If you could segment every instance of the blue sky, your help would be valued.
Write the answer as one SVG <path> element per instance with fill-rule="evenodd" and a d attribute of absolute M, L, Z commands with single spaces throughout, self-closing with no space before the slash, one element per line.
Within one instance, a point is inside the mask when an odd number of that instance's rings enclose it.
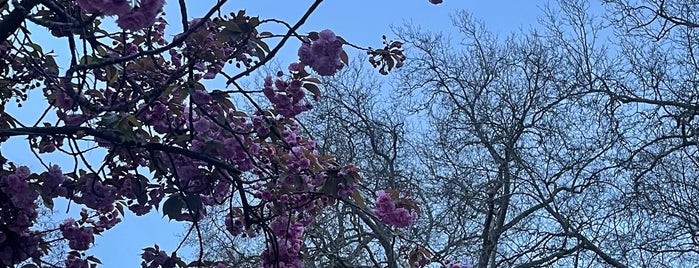
<path fill-rule="evenodd" d="M 325 0 L 302 28 L 300 32 L 317 31 L 329 28 L 350 42 L 362 46 L 380 46 L 382 34 L 392 38 L 390 25 L 400 25 L 408 20 L 430 31 L 454 32 L 450 22 L 450 15 L 459 10 L 465 10 L 482 20 L 490 30 L 502 35 L 536 24 L 536 17 L 541 14 L 540 8 L 547 1 L 539 0 L 518 1 L 492 0 L 488 1 L 466 0 L 445 0 L 444 4 L 434 5 L 425 0 Z M 96 246 L 88 252 L 95 255 L 105 264 L 100 267 L 139 267 L 141 249 L 157 243 L 169 253 L 179 244 L 178 234 L 184 232 L 184 226 L 174 222 L 169 222 L 159 214 L 151 214 L 145 217 L 138 217 L 127 215 L 121 224 L 96 239 Z M 248 15 L 256 15 L 262 18 L 278 18 L 294 24 L 310 5 L 312 0 L 240 0 L 232 1 L 224 7 L 224 14 L 246 8 Z M 29 156 L 12 154 L 23 150 L 27 143 L 14 138 L 14 144 L 7 143 L 3 148 L 3 154 L 20 164 L 38 167 L 38 163 Z M 286 64 L 296 59 L 297 42 L 291 41 L 279 55 L 278 62 Z M 216 1 L 206 0 L 189 1 L 191 18 L 201 16 L 205 7 Z M 176 1 L 168 0 L 167 13 L 172 15 L 172 23 L 175 27 L 179 21 Z M 23 115 L 27 122 L 35 120 L 27 116 L 36 116 L 36 112 Z M 188 256 L 192 251 L 186 250 L 181 252 L 179 256 Z M 281 28 L 270 27 L 278 33 L 283 33 Z M 59 204 L 58 211 L 66 211 Z M 212 85 L 217 88 L 225 85 Z M 61 160 L 50 161 L 56 163 Z"/>

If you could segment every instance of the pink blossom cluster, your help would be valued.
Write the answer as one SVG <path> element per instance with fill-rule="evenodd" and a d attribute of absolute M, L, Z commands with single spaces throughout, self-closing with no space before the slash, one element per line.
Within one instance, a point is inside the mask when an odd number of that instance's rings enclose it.
<path fill-rule="evenodd" d="M 352 184 L 338 183 L 337 187 L 338 189 L 338 196 L 341 197 L 346 198 L 351 196 L 357 188 L 357 186 L 356 184 Z"/>
<path fill-rule="evenodd" d="M 94 268 L 98 265 L 94 264 L 90 264 L 86 259 L 82 259 L 77 253 L 78 252 L 72 252 L 70 253 L 69 253 L 65 261 L 64 262 L 66 268 Z"/>
<path fill-rule="evenodd" d="M 42 183 L 41 188 L 44 196 L 50 198 L 54 198 L 60 196 L 67 196 L 67 189 L 61 185 L 67 180 L 67 177 L 62 173 L 61 168 L 57 165 L 52 165 L 47 172 L 42 173 Z"/>
<path fill-rule="evenodd" d="M 214 79 L 222 70 L 227 63 L 235 62 L 235 66 L 239 68 L 243 67 L 248 68 L 252 67 L 254 62 L 253 58 L 260 57 L 261 50 L 252 46 L 249 38 L 231 38 L 230 30 L 226 26 L 209 21 L 201 22 L 201 19 L 195 19 L 189 22 L 189 27 L 195 27 L 201 23 L 202 26 L 195 29 L 191 37 L 185 41 L 186 46 L 183 50 L 171 49 L 168 52 L 172 63 L 175 67 L 179 68 L 188 63 L 185 60 L 195 61 L 191 63 L 193 67 L 195 80 L 206 79 Z"/>
<path fill-rule="evenodd" d="M 100 179 L 93 176 L 92 176 L 81 179 L 82 182 L 80 190 L 80 195 L 72 197 L 74 201 L 79 204 L 83 204 L 90 208 L 100 211 L 108 212 L 113 210 L 113 203 L 117 200 L 118 196 L 117 188 L 112 185 L 104 184 Z"/>
<path fill-rule="evenodd" d="M 170 267 L 175 267 L 175 263 L 171 257 L 163 250 L 158 250 L 157 246 L 154 248 L 145 248 L 141 256 L 143 260 L 141 264 L 143 268 L 149 268 Z"/>
<path fill-rule="evenodd" d="M 125 177 L 115 181 L 114 184 L 117 191 L 116 194 L 120 199 L 132 200 L 136 200 L 139 202 L 129 202 L 131 203 L 128 207 L 130 211 L 137 215 L 144 215 L 151 211 L 153 207 L 158 206 L 164 197 L 163 186 L 161 185 L 150 184 L 145 177 L 129 176 L 125 176 Z M 112 209 L 114 207 L 107 207 L 104 211 L 98 215 L 99 222 L 95 222 L 95 228 L 101 231 L 102 228 L 109 229 L 121 221 L 117 216 L 117 211 Z"/>
<path fill-rule="evenodd" d="M 29 230 L 37 216 L 36 203 L 39 196 L 37 189 L 42 191 L 42 198 L 68 197 L 69 194 L 82 193 L 82 195 L 74 195 L 73 201 L 103 211 L 96 214 L 96 220 L 87 216 L 86 209 L 81 212 L 84 224 L 80 227 L 74 219 L 67 219 L 59 228 L 63 237 L 69 241 L 69 248 L 76 250 L 87 250 L 94 241 L 94 234 L 110 229 L 122 220 L 118 219 L 117 211 L 113 208 L 114 197 L 110 186 L 106 186 L 90 177 L 84 180 L 83 188 L 76 192 L 69 192 L 65 184 L 69 180 L 62 172 L 59 166 L 53 165 L 45 172 L 35 177 L 40 180 L 36 182 L 39 187 L 31 187 L 30 170 L 24 166 L 18 167 L 14 173 L 0 177 L 0 199 L 2 199 L 0 210 L 0 252 L 0 263 L 7 265 L 21 261 L 36 254 L 40 254 L 37 247 L 41 242 L 41 236 Z M 69 257 L 65 264 L 69 267 L 81 267 L 83 260 Z M 76 185 L 74 181 L 70 181 L 70 185 Z M 112 197 L 105 200 L 108 195 Z"/>
<path fill-rule="evenodd" d="M 352 165 L 347 165 L 337 172 L 337 177 L 342 181 L 337 184 L 338 193 L 337 191 L 338 197 L 346 198 L 351 196 L 356 190 L 358 186 L 355 176 L 356 176 L 359 170 L 356 166 Z"/>
<path fill-rule="evenodd" d="M 308 66 L 322 76 L 329 76 L 333 75 L 343 67 L 340 57 L 342 52 L 342 41 L 330 30 L 326 29 L 318 33 L 318 39 L 313 41 L 306 39 L 298 51 L 300 62 Z"/>
<path fill-rule="evenodd" d="M 91 227 L 78 226 L 77 222 L 71 218 L 67 218 L 59 227 L 63 235 L 69 242 L 69 247 L 74 250 L 87 250 L 94 241 L 94 233 Z"/>
<path fill-rule="evenodd" d="M 242 50 L 237 46 L 243 46 L 233 41 L 226 41 L 219 37 L 220 29 L 210 22 L 205 22 L 203 26 L 197 30 L 193 38 L 185 41 L 186 47 L 183 51 L 179 52 L 175 50 L 170 50 L 171 57 L 175 66 L 183 64 L 181 59 L 186 58 L 193 59 L 192 55 L 198 55 L 199 60 L 193 64 L 193 69 L 197 71 L 195 75 L 195 79 L 212 79 L 216 77 L 228 60 L 235 57 L 233 53 Z M 196 19 L 190 23 L 190 27 L 195 26 L 200 20 Z"/>
<path fill-rule="evenodd" d="M 16 169 L 15 173 L 0 178 L 0 186 L 4 199 L 3 205 L 9 208 L 1 210 L 4 212 L 13 210 L 17 211 L 15 215 L 5 215 L 9 217 L 3 217 L 3 225 L 8 227 L 9 230 L 16 232 L 22 232 L 32 225 L 32 221 L 37 215 L 35 201 L 38 197 L 38 193 L 32 189 L 27 181 L 31 173 L 26 166 L 21 166 Z"/>
<path fill-rule="evenodd" d="M 377 199 L 375 203 L 376 209 L 375 207 L 374 212 L 377 216 L 383 223 L 392 225 L 398 227 L 407 227 L 413 224 L 416 220 L 418 215 L 414 210 L 409 210 L 402 207 L 396 206 L 390 193 L 381 190 L 377 192 Z"/>
<path fill-rule="evenodd" d="M 156 54 L 121 63 L 117 69 L 110 65 L 79 71 L 84 77 L 44 83 L 44 94 L 60 119 L 57 127 L 74 126 L 99 129 L 103 135 L 88 134 L 109 156 L 99 171 L 78 169 L 65 173 L 56 164 L 41 173 L 32 174 L 26 167 L 2 169 L 0 176 L 0 267 L 9 266 L 39 255 L 40 234 L 29 231 L 36 219 L 36 203 L 60 197 L 86 208 L 79 219 L 66 219 L 58 229 L 73 251 L 65 259 L 65 267 L 91 267 L 93 260 L 82 257 L 97 236 L 121 222 L 120 213 L 126 207 L 137 215 L 143 215 L 158 207 L 173 220 L 196 221 L 205 217 L 209 206 L 229 201 L 235 192 L 249 198 L 246 211 L 230 212 L 225 225 L 231 234 L 252 236 L 264 230 L 268 238 L 267 248 L 262 254 L 265 267 L 302 267 L 301 251 L 304 230 L 323 207 L 333 202 L 334 192 L 321 197 L 323 189 L 338 189 L 338 196 L 347 197 L 356 191 L 356 182 L 344 178 L 357 176 L 357 169 L 342 169 L 330 158 L 319 156 L 315 142 L 301 135 L 295 117 L 313 107 L 306 97 L 307 82 L 315 80 L 302 70 L 305 64 L 321 75 L 333 75 L 341 68 L 342 41 L 330 30 L 319 32 L 317 39 L 303 44 L 299 51 L 300 63 L 290 65 L 288 78 L 282 73 L 265 79 L 263 93 L 273 105 L 269 110 L 260 109 L 249 115 L 232 104 L 230 94 L 208 90 L 198 81 L 215 78 L 227 63 L 252 67 L 252 56 L 260 52 L 249 43 L 256 34 L 252 32 L 245 38 L 236 39 L 222 29 L 232 24 L 252 26 L 237 15 L 238 21 L 217 18 L 192 31 L 184 43 L 167 50 L 169 55 Z M 117 58 L 164 46 L 165 21 L 154 21 L 164 5 L 164 0 L 129 1 L 123 0 L 75 0 L 85 12 L 97 15 L 116 15 L 119 26 L 130 31 L 114 35 L 114 46 L 102 55 L 96 52 L 93 57 Z M 389 198 L 377 203 L 376 213 L 391 225 L 407 226 L 418 216 L 395 202 Z M 85 135 L 81 129 L 80 133 L 41 137 L 39 153 L 61 152 L 64 140 L 79 141 Z M 143 250 L 143 267 L 172 266 L 177 259 L 175 253 L 169 255 L 156 247 Z M 147 35 L 137 30 L 154 24 Z M 13 61 L 15 71 L 26 67 Z M 139 173 L 146 169 L 152 172 L 144 176 Z M 7 50 L 0 47 L 2 58 Z M 191 28 L 201 21 L 191 21 Z"/>
<path fill-rule="evenodd" d="M 88 213 L 86 209 L 82 209 L 81 216 L 86 219 L 85 222 L 92 225 L 94 227 L 90 227 L 95 231 L 93 232 L 98 234 L 103 232 L 112 228 L 122 221 L 119 217 L 119 211 L 115 209 L 110 212 L 103 213 L 99 213 L 94 217 L 88 217 Z"/>
<path fill-rule="evenodd" d="M 261 137 L 265 137 L 269 135 L 271 131 L 270 128 L 271 126 L 267 120 L 263 116 L 259 115 L 256 115 L 252 116 L 252 122 L 253 128 L 257 135 Z"/>
<path fill-rule="evenodd" d="M 117 23 L 120 28 L 127 30 L 136 31 L 152 25 L 155 23 L 157 15 L 162 12 L 165 0 L 140 0 L 139 5 L 132 8 L 129 0 L 76 0 L 77 3 L 85 12 L 108 16 L 114 15 L 118 16 Z"/>
<path fill-rule="evenodd" d="M 226 137 L 223 141 L 223 145 L 224 151 L 221 153 L 225 156 L 230 159 L 239 170 L 244 171 L 250 171 L 254 169 L 254 165 L 248 151 L 255 156 L 259 151 L 252 149 L 252 139 L 249 137 L 244 137 L 240 135 L 233 135 Z"/>
<path fill-rule="evenodd" d="M 382 36 L 384 47 L 381 49 L 370 49 L 366 51 L 369 56 L 369 62 L 374 68 L 378 68 L 380 74 L 386 75 L 394 68 L 401 68 L 404 64 L 407 58 L 404 52 L 403 47 L 403 43 L 399 41 L 389 41 L 385 35 Z"/>
<path fill-rule="evenodd" d="M 25 56 L 23 57 L 20 51 L 24 48 L 19 49 L 12 46 L 13 42 L 9 41 L 0 40 L 0 60 L 3 70 L 0 74 L 3 82 L 3 87 L 8 89 L 7 93 L 3 93 L 4 99 L 10 97 L 4 94 L 11 94 L 10 96 L 17 98 L 18 101 L 27 97 L 25 92 L 33 86 L 36 82 L 44 80 L 44 74 L 55 74 L 55 71 L 47 67 L 46 57 Z M 18 102 L 19 106 L 22 104 Z"/>
<path fill-rule="evenodd" d="M 469 264 L 463 264 L 459 262 L 452 262 L 446 259 L 444 268 L 472 268 L 473 266 Z"/>
<path fill-rule="evenodd" d="M 293 118 L 297 115 L 312 108 L 311 104 L 305 101 L 305 93 L 302 88 L 303 82 L 294 78 L 290 81 L 286 81 L 278 78 L 273 80 L 272 76 L 267 76 L 265 79 L 263 91 L 264 95 L 270 100 L 274 106 L 274 112 L 287 118 Z"/>
<path fill-rule="evenodd" d="M 225 222 L 226 228 L 232 235 L 237 236 L 243 233 L 243 232 L 245 228 L 244 219 L 241 217 L 232 215 L 232 213 L 228 215 L 227 215 L 225 219 Z"/>
<path fill-rule="evenodd" d="M 197 133 L 191 141 L 189 149 L 195 152 L 201 152 L 226 161 L 234 165 L 238 170 L 260 173 L 274 163 L 270 159 L 286 154 L 285 160 L 279 163 L 290 173 L 302 173 L 311 167 L 309 156 L 317 154 L 314 143 L 297 135 L 295 125 L 288 125 L 286 129 L 278 129 L 275 125 L 288 124 L 287 119 L 260 115 L 248 116 L 240 113 L 226 112 L 223 106 L 205 90 L 195 90 L 190 96 L 190 101 L 198 106 L 192 113 L 187 109 L 181 114 L 171 112 L 163 103 L 167 103 L 171 107 L 185 106 L 181 98 L 177 102 L 175 97 L 170 99 L 162 98 L 149 104 L 140 104 L 138 118 L 147 126 L 152 126 L 158 133 L 171 134 L 190 127 Z M 164 163 L 177 177 L 176 183 L 166 187 L 173 187 L 190 194 L 197 194 L 205 206 L 221 202 L 230 194 L 231 184 L 226 180 L 211 176 L 206 163 L 178 155 L 162 155 L 157 158 L 170 159 Z M 254 142 L 255 136 L 244 135 L 235 133 L 256 133 L 259 138 L 265 138 L 273 128 L 289 148 L 280 148 L 264 147 Z M 288 199 L 303 205 L 303 210 L 313 209 L 313 203 L 307 195 L 289 195 Z M 305 184 L 304 189 L 322 186 L 322 180 L 317 180 L 307 175 L 300 175 L 301 181 Z M 242 220 L 237 217 L 238 221 L 231 219 L 228 224 L 232 233 L 237 234 L 242 233 Z M 289 189 L 289 185 L 299 185 L 290 175 L 274 188 Z M 261 192 L 264 200 L 272 200 L 274 195 L 284 195 L 283 191 L 267 190 Z M 122 187 L 123 195 L 133 199 L 136 194 L 129 194 L 134 182 L 125 182 Z M 187 220 L 193 217 L 183 210 L 178 220 Z M 286 96 L 287 92 L 274 93 L 281 98 Z M 284 111 L 285 105 L 279 105 L 280 111 Z M 215 122 L 217 117 L 227 120 Z M 258 161 L 260 166 L 253 165 L 253 161 Z M 295 100 L 302 100 L 303 94 Z"/>
<path fill-rule="evenodd" d="M 158 133 L 162 134 L 166 133 L 179 124 L 183 120 L 171 121 L 169 119 L 175 120 L 174 116 L 168 118 L 167 111 L 168 113 L 168 107 L 160 101 L 155 100 L 150 106 L 145 104 L 140 104 L 137 118 L 145 124 L 152 126 L 154 131 Z"/>
<path fill-rule="evenodd" d="M 303 223 L 299 221 L 293 221 L 286 217 L 278 217 L 270 223 L 270 227 L 274 236 L 274 240 L 268 243 L 267 248 L 262 254 L 263 262 L 262 268 L 270 268 L 274 267 L 287 268 L 299 268 L 304 267 L 304 263 L 300 257 L 300 253 L 303 242 L 302 238 L 305 227 Z"/>
<path fill-rule="evenodd" d="M 39 152 L 42 153 L 48 153 L 53 152 L 59 147 L 63 146 L 64 138 L 65 137 L 58 135 L 54 135 L 56 136 L 42 136 L 39 143 Z"/>
<path fill-rule="evenodd" d="M 10 232 L 2 231 L 0 234 L 0 264 L 3 267 L 14 267 L 14 264 L 20 263 L 30 257 L 37 258 L 41 256 L 42 254 L 38 247 L 42 242 L 40 234 L 33 232 L 23 232 L 18 234 Z"/>
<path fill-rule="evenodd" d="M 1 266 L 11 266 L 20 262 L 29 257 L 37 257 L 41 255 L 38 250 L 38 246 L 41 240 L 39 235 L 29 230 L 33 224 L 38 215 L 35 202 L 38 197 L 38 193 L 30 187 L 28 181 L 30 174 L 29 169 L 24 166 L 20 166 L 13 172 L 4 176 L 0 176 L 0 262 Z"/>

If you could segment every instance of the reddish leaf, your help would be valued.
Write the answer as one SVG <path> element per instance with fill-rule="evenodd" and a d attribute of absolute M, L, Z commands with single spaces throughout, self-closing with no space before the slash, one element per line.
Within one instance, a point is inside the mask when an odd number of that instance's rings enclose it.
<path fill-rule="evenodd" d="M 319 39 L 319 35 L 318 32 L 309 32 L 308 35 L 307 35 L 310 40 L 314 41 Z"/>
<path fill-rule="evenodd" d="M 321 95 L 320 89 L 314 84 L 308 83 L 304 84 L 303 87 L 307 89 L 309 92 L 313 93 L 315 97 L 320 97 Z"/>
<path fill-rule="evenodd" d="M 350 64 L 349 63 L 349 61 L 347 53 L 343 50 L 342 49 L 340 56 L 341 61 L 346 65 Z"/>
<path fill-rule="evenodd" d="M 355 190 L 352 195 L 353 198 L 357 204 L 358 205 L 363 208 L 363 207 L 367 206 L 365 204 L 365 202 L 358 190 Z"/>

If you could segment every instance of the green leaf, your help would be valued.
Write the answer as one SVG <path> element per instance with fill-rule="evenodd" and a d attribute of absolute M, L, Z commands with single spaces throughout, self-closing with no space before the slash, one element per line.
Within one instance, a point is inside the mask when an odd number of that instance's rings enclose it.
<path fill-rule="evenodd" d="M 235 28 L 225 28 L 216 36 L 219 37 L 220 42 L 221 41 L 233 42 L 239 39 L 242 34 L 242 32 L 236 25 Z"/>
<path fill-rule="evenodd" d="M 149 161 L 149 167 L 150 171 L 162 172 L 164 173 L 167 169 L 167 168 L 163 163 L 161 159 L 161 157 L 158 153 L 155 153 L 151 154 L 151 161 Z"/>
<path fill-rule="evenodd" d="M 265 50 L 260 47 L 256 42 L 253 42 L 252 40 L 248 42 L 248 45 L 254 48 L 255 48 L 256 55 L 255 56 L 259 59 L 261 60 L 265 58 Z"/>
<path fill-rule="evenodd" d="M 101 120 L 97 123 L 98 125 L 106 127 L 112 127 L 114 126 L 119 122 L 120 118 L 117 113 L 111 112 L 109 112 L 102 116 Z"/>
<path fill-rule="evenodd" d="M 309 32 L 308 34 L 308 38 L 313 41 L 315 41 L 319 39 L 319 33 L 317 32 Z"/>
<path fill-rule="evenodd" d="M 95 263 L 102 264 L 100 260 L 94 256 L 89 256 L 85 259 L 87 260 Z"/>
<path fill-rule="evenodd" d="M 43 51 L 42 47 L 39 45 L 35 43 L 29 43 L 29 46 L 33 48 L 32 49 L 42 55 L 44 54 Z"/>
<path fill-rule="evenodd" d="M 54 202 L 52 198 L 44 197 L 42 195 L 42 199 L 44 206 L 50 210 L 53 210 L 54 206 Z"/>
<path fill-rule="evenodd" d="M 147 182 L 147 178 L 145 182 L 143 179 L 132 179 L 132 183 L 133 187 L 132 192 L 136 195 L 138 203 L 141 205 L 146 205 L 146 204 L 148 200 L 146 188 Z M 144 176 L 140 175 L 138 176 L 142 177 Z"/>
<path fill-rule="evenodd" d="M 358 205 L 363 208 L 366 207 L 365 202 L 358 190 L 355 189 L 355 190 L 352 195 L 353 198 Z"/>
<path fill-rule="evenodd" d="M 305 88 L 310 92 L 314 94 L 315 97 L 320 97 L 321 95 L 320 89 L 314 84 L 308 83 L 306 83 L 302 86 Z"/>
<path fill-rule="evenodd" d="M 173 194 L 164 202 L 163 207 L 163 212 L 164 216 L 168 216 L 170 220 L 179 218 L 182 214 L 182 208 L 183 208 L 185 204 L 181 198 L 179 194 Z"/>
<path fill-rule="evenodd" d="M 124 215 L 124 211 L 123 206 L 121 203 L 117 203 L 115 206 L 116 208 L 122 216 Z"/>
<path fill-rule="evenodd" d="M 340 56 L 341 61 L 346 65 L 350 64 L 349 63 L 349 61 L 347 53 L 343 50 L 342 49 Z"/>
<path fill-rule="evenodd" d="M 197 261 L 193 261 L 189 263 L 186 267 L 203 267 L 205 263 Z"/>
<path fill-rule="evenodd" d="M 138 138 L 132 127 L 128 124 L 128 120 L 126 118 L 122 118 L 117 126 L 114 127 L 114 130 L 118 131 L 121 136 L 120 138 L 121 142 L 127 143 L 130 142 L 134 142 L 138 140 Z"/>
<path fill-rule="evenodd" d="M 46 61 L 45 66 L 46 67 L 49 74 L 57 75 L 59 74 L 59 70 L 56 62 L 53 56 L 49 55 L 48 54 L 45 58 Z"/>
<path fill-rule="evenodd" d="M 189 209 L 192 213 L 192 214 L 196 215 L 201 211 L 203 210 L 203 204 L 199 195 L 196 194 L 186 195 L 185 200 L 186 204 Z"/>
<path fill-rule="evenodd" d="M 255 43 L 266 52 L 269 53 L 271 51 L 269 47 L 265 42 L 260 40 L 256 40 Z"/>
<path fill-rule="evenodd" d="M 133 115 L 130 115 L 125 118 L 129 122 L 130 122 L 132 126 L 136 127 L 140 127 L 144 124 Z"/>
<path fill-rule="evenodd" d="M 120 70 L 119 70 L 114 66 L 110 65 L 105 67 L 105 76 L 107 80 L 109 83 L 113 83 L 118 79 Z"/>
<path fill-rule="evenodd" d="M 230 95 L 219 90 L 213 90 L 210 94 L 210 95 L 214 101 L 215 100 L 224 107 L 226 108 L 235 110 L 235 106 L 231 100 L 230 99 Z"/>
<path fill-rule="evenodd" d="M 314 84 L 319 84 L 321 83 L 320 79 L 319 79 L 315 77 L 310 77 L 302 79 L 302 81 L 307 82 L 316 83 Z"/>
<path fill-rule="evenodd" d="M 93 57 L 89 55 L 84 55 L 86 56 L 81 57 L 80 62 L 80 64 L 85 65 L 85 64 L 89 64 L 94 62 L 94 58 Z"/>

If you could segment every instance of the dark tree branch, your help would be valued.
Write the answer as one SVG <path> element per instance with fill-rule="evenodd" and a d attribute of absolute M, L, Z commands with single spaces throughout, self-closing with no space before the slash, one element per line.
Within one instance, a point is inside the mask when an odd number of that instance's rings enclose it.
<path fill-rule="evenodd" d="M 10 35 L 14 34 L 24 21 L 30 10 L 37 6 L 42 0 L 25 0 L 21 2 L 20 1 L 19 6 L 15 6 L 14 10 L 0 21 L 0 43 L 7 41 Z M 6 0 L 5 2 L 1 3 L 2 5 L 6 4 Z"/>

